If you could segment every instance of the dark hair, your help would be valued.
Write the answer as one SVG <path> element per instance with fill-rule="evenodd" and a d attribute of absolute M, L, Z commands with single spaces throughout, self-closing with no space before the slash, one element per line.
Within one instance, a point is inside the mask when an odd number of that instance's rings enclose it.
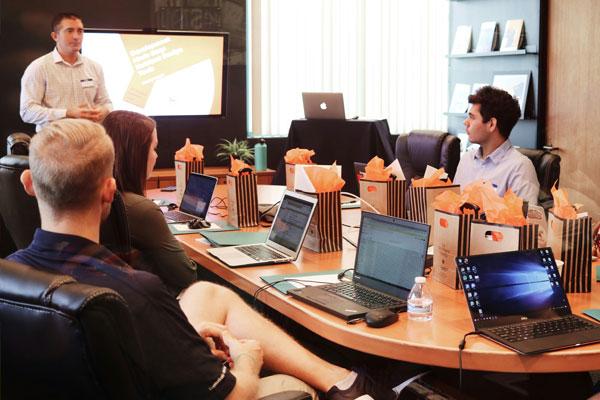
<path fill-rule="evenodd" d="M 147 176 L 147 168 L 148 156 L 152 140 L 152 134 L 156 126 L 155 120 L 138 113 L 120 110 L 109 113 L 103 122 L 106 132 L 113 140 L 115 151 L 114 176 L 120 192 L 132 192 L 143 196 Z"/>
<path fill-rule="evenodd" d="M 51 30 L 54 32 L 58 32 L 58 28 L 61 23 L 63 19 L 77 19 L 81 21 L 83 21 L 81 17 L 78 15 L 74 13 L 68 12 L 62 12 L 57 14 L 53 17 L 53 18 L 51 22 Z"/>
<path fill-rule="evenodd" d="M 506 91 L 490 86 L 483 86 L 476 93 L 468 97 L 469 104 L 480 104 L 480 112 L 484 122 L 488 122 L 492 117 L 496 118 L 498 129 L 503 137 L 508 138 L 511 131 L 517 122 L 521 115 L 521 111 L 517 99 L 513 97 Z"/>

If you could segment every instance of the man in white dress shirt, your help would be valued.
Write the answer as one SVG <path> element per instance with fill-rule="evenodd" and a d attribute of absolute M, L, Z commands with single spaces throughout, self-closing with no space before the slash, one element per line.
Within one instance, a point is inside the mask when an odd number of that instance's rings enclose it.
<path fill-rule="evenodd" d="M 489 86 L 481 87 L 475 94 L 469 96 L 468 102 L 472 105 L 464 122 L 470 142 L 481 145 L 478 149 L 468 151 L 462 156 L 457 169 L 454 182 L 461 185 L 461 189 L 474 181 L 481 180 L 491 182 L 501 197 L 509 188 L 520 197 L 534 205 L 538 203 L 539 187 L 537 175 L 531 160 L 514 148 L 508 138 L 512 129 L 520 117 L 521 113 L 518 101 L 506 91 Z"/>
<path fill-rule="evenodd" d="M 60 13 L 53 18 L 51 37 L 56 43 L 55 50 L 33 61 L 24 72 L 21 83 L 20 114 L 24 122 L 36 124 L 36 131 L 40 130 L 44 125 L 52 121 L 63 118 L 83 118 L 99 123 L 112 109 L 112 104 L 107 93 L 101 66 L 96 62 L 84 57 L 80 53 L 83 37 L 84 29 L 81 17 L 72 13 Z"/>

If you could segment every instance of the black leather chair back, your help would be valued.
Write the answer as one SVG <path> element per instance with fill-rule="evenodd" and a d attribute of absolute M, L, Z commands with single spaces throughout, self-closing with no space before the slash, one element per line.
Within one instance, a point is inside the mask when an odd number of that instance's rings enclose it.
<path fill-rule="evenodd" d="M 149 398 L 152 391 L 144 371 L 144 361 L 128 307 L 122 297 L 112 290 L 78 283 L 71 277 L 38 270 L 31 267 L 0 259 L 0 333 L 2 340 L 2 376 L 1 395 L 2 399 L 33 399 L 44 398 L 67 399 L 130 399 Z"/>
<path fill-rule="evenodd" d="M 16 247 L 20 249 L 28 246 L 32 240 L 35 229 L 41 226 L 41 221 L 36 199 L 28 195 L 25 191 L 20 181 L 21 174 L 24 170 L 29 168 L 29 163 L 28 156 L 18 155 L 8 155 L 0 159 L 0 197 L 0 214 L 9 233 Z"/>
<path fill-rule="evenodd" d="M 13 242 L 18 249 L 25 248 L 30 244 L 36 229 L 42 225 L 36 199 L 26 193 L 20 181 L 20 175 L 24 170 L 29 168 L 28 156 L 8 155 L 0 159 L 0 211 L 0 215 Z M 131 242 L 125 207 L 122 197 L 117 191 L 111 207 L 111 212 L 105 221 L 101 224 L 100 242 L 112 251 L 122 257 L 127 262 L 131 261 L 127 258 L 131 252 Z"/>
<path fill-rule="evenodd" d="M 395 154 L 400 163 L 407 180 L 423 177 L 427 164 L 437 168 L 444 167 L 450 178 L 453 179 L 460 157 L 460 140 L 457 136 L 449 134 L 445 132 L 428 130 L 415 130 L 406 135 L 400 135 L 397 139 L 395 147 Z"/>
<path fill-rule="evenodd" d="M 29 155 L 29 145 L 31 140 L 31 136 L 25 133 L 18 132 L 12 134 L 7 137 L 7 155 Z"/>
<path fill-rule="evenodd" d="M 17 250 L 17 249 L 9 233 L 3 220 L 0 214 L 0 258 L 3 258 Z"/>
<path fill-rule="evenodd" d="M 538 199 L 538 203 L 546 210 L 549 210 L 553 205 L 553 199 L 551 193 L 551 189 L 555 183 L 558 188 L 560 173 L 560 165 L 561 157 L 558 155 L 542 149 L 531 149 L 519 148 L 518 150 L 529 158 L 532 162 L 536 171 L 540 187 Z"/>

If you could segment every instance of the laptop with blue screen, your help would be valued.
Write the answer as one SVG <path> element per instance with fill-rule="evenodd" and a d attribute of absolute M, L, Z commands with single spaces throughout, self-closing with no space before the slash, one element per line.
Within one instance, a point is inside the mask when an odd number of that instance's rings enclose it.
<path fill-rule="evenodd" d="M 456 257 L 456 264 L 474 326 L 478 333 L 521 354 L 534 354 L 592 343 L 600 342 L 600 325 L 573 314 L 563 288 L 552 250 L 548 248 L 461 257 Z"/>

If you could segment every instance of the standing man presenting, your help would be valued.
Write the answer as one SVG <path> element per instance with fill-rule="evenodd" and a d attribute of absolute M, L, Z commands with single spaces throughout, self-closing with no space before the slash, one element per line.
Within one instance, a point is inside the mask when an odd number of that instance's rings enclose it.
<path fill-rule="evenodd" d="M 53 18 L 51 26 L 52 30 L 51 37 L 56 43 L 55 50 L 35 60 L 26 68 L 21 81 L 20 114 L 24 122 L 36 124 L 36 132 L 49 122 L 63 118 L 82 118 L 97 122 L 102 121 L 107 114 L 112 110 L 112 104 L 106 91 L 103 73 L 100 65 L 80 54 L 83 37 L 84 29 L 81 17 L 72 13 L 59 13 Z"/>

